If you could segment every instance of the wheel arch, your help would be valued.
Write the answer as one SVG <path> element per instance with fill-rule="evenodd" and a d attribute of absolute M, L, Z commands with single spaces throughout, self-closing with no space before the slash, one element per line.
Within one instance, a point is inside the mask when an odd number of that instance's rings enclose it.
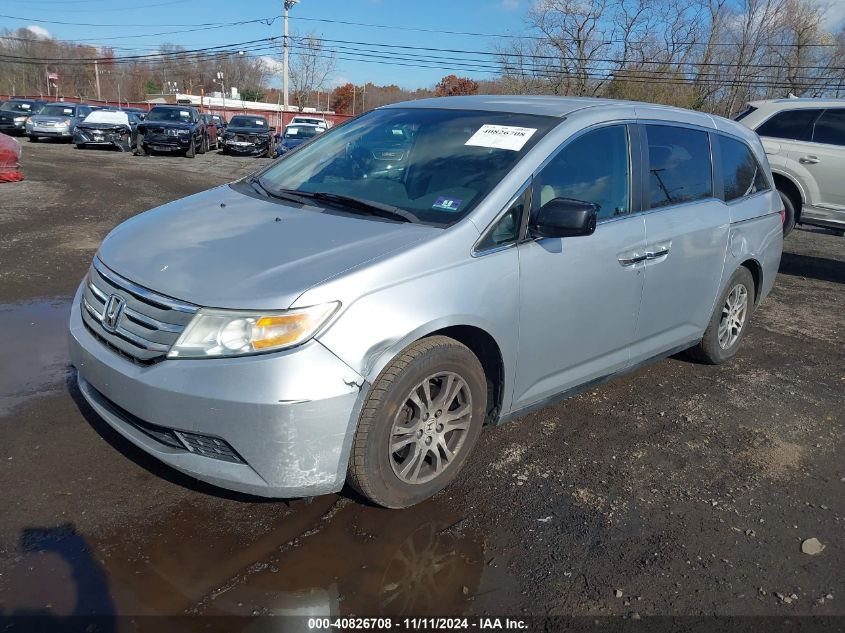
<path fill-rule="evenodd" d="M 504 362 L 501 350 L 495 338 L 482 328 L 468 325 L 456 325 L 443 328 L 429 333 L 424 338 L 439 335 L 454 339 L 466 346 L 480 361 L 484 370 L 488 389 L 488 403 L 485 423 L 494 423 L 498 420 L 502 407 L 505 381 L 504 376 Z"/>
<path fill-rule="evenodd" d="M 740 267 L 745 267 L 751 274 L 755 285 L 754 292 L 754 303 L 755 307 L 759 303 L 761 296 L 761 292 L 763 281 L 763 269 L 761 263 L 754 258 L 746 258 L 740 265 Z"/>
<path fill-rule="evenodd" d="M 792 200 L 796 215 L 795 221 L 799 222 L 805 198 L 803 190 L 799 184 L 792 178 L 781 172 L 773 171 L 774 183 L 777 190 L 782 191 Z"/>

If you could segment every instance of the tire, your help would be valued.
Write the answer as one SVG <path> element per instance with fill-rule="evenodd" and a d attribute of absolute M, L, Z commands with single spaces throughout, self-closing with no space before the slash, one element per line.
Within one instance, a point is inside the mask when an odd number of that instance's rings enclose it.
<path fill-rule="evenodd" d="M 147 154 L 144 146 L 143 139 L 143 134 L 138 134 L 136 138 L 136 142 L 135 155 L 138 156 L 146 156 Z"/>
<path fill-rule="evenodd" d="M 747 267 L 741 266 L 732 276 L 718 301 L 702 339 L 697 346 L 689 350 L 691 357 L 700 362 L 715 365 L 722 364 L 735 356 L 748 328 L 749 322 L 754 309 L 754 300 L 756 291 L 753 277 Z M 745 300 L 745 309 L 738 329 L 729 327 L 727 337 L 720 342 L 720 328 L 724 315 L 729 319 L 725 312 L 728 308 L 729 297 L 736 303 L 737 296 L 741 297 L 744 293 Z M 739 294 L 733 296 L 735 292 Z"/>
<path fill-rule="evenodd" d="M 197 154 L 205 154 L 207 150 L 208 140 L 206 136 L 203 136 L 201 139 Z"/>
<path fill-rule="evenodd" d="M 417 341 L 399 354 L 378 376 L 363 407 L 351 452 L 347 480 L 361 494 L 376 504 L 389 508 L 406 508 L 427 499 L 447 486 L 459 473 L 480 434 L 487 407 L 487 384 L 484 371 L 477 357 L 463 344 L 444 336 L 434 336 Z M 439 399 L 440 392 L 449 385 L 453 395 L 447 408 Z M 465 411 L 460 417 L 448 419 L 449 408 L 453 412 Z M 389 449 L 391 442 L 402 445 L 396 452 Z M 423 383 L 428 385 L 428 400 L 423 392 Z M 436 421 L 442 418 L 448 421 L 441 424 Z M 422 406 L 427 400 L 431 408 Z M 453 451 L 450 458 L 445 450 Z"/>
<path fill-rule="evenodd" d="M 268 143 L 268 147 L 266 153 L 265 152 L 265 157 L 269 158 L 273 158 L 275 154 L 275 143 L 273 139 L 271 137 L 271 139 Z"/>
<path fill-rule="evenodd" d="M 28 136 L 29 142 L 37 142 L 39 141 L 39 137 L 38 136 L 30 135 Z"/>
<path fill-rule="evenodd" d="M 785 215 L 783 226 L 783 234 L 785 238 L 794 228 L 796 223 L 796 209 L 792 199 L 789 195 L 782 191 L 778 190 L 784 207 Z"/>
<path fill-rule="evenodd" d="M 77 143 L 75 145 L 77 149 L 85 149 L 85 146 L 86 145 Z"/>
<path fill-rule="evenodd" d="M 189 146 L 184 155 L 188 158 L 194 158 L 196 155 L 196 146 L 195 139 L 192 138 Z"/>

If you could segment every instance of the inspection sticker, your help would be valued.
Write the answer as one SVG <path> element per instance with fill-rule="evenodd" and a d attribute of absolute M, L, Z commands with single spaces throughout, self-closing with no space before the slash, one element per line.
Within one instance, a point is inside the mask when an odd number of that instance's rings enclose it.
<path fill-rule="evenodd" d="M 530 128 L 485 124 L 466 141 L 465 145 L 519 151 L 536 131 L 536 128 Z"/>
<path fill-rule="evenodd" d="M 432 206 L 432 209 L 454 212 L 457 212 L 463 200 L 457 199 L 445 197 L 438 197 Z"/>

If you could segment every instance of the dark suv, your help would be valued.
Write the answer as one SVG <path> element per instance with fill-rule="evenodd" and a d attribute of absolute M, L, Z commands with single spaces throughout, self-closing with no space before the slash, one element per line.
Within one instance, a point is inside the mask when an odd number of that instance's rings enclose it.
<path fill-rule="evenodd" d="M 144 156 L 150 151 L 173 152 L 183 152 L 186 157 L 193 158 L 197 153 L 202 154 L 208 149 L 208 141 L 205 131 L 205 124 L 196 108 L 190 106 L 174 105 L 163 105 L 153 107 L 147 115 L 143 122 L 138 125 L 138 134 L 136 146 L 136 155 Z"/>

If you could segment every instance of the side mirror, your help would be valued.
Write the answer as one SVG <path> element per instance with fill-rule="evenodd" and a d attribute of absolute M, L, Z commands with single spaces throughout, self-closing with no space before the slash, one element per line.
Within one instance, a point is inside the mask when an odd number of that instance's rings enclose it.
<path fill-rule="evenodd" d="M 536 217 L 529 226 L 529 232 L 532 237 L 540 238 L 545 237 L 569 237 L 590 235 L 595 231 L 598 211 L 598 206 L 592 203 L 566 198 L 554 198 L 541 207 Z"/>

